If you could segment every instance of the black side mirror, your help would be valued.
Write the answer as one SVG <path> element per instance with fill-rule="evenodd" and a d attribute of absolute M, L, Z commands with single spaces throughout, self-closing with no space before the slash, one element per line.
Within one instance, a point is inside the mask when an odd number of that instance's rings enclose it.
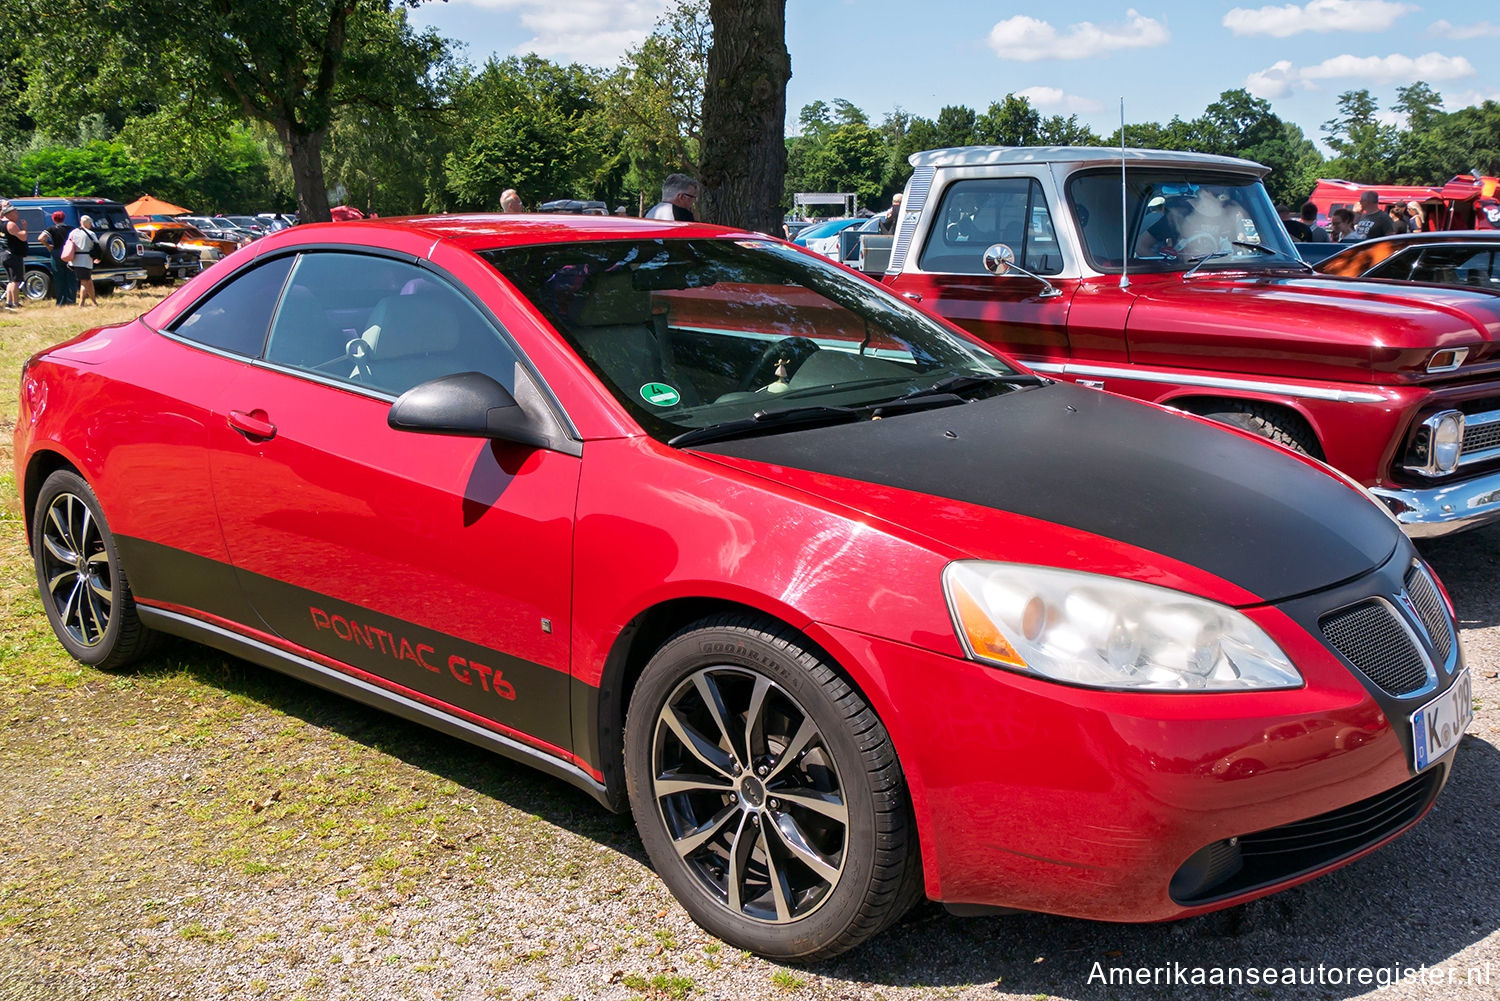
<path fill-rule="evenodd" d="M 490 376 L 476 372 L 466 372 L 437 378 L 417 385 L 398 398 L 389 411 L 387 424 L 395 430 L 423 433 L 495 439 L 546 448 L 551 446 L 549 436 L 531 420 L 508 391 Z"/>

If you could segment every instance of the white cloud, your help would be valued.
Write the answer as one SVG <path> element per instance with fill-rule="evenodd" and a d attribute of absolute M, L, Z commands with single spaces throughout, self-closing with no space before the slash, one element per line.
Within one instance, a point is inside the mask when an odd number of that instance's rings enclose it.
<path fill-rule="evenodd" d="M 1281 60 L 1266 69 L 1252 73 L 1246 78 L 1245 89 L 1254 96 L 1269 100 L 1284 97 L 1300 84 L 1299 72 L 1289 60 Z"/>
<path fill-rule="evenodd" d="M 609 66 L 617 62 L 627 49 L 640 43 L 648 36 L 667 6 L 667 0 L 450 0 L 456 5 L 461 4 L 489 10 L 515 11 L 523 27 L 535 33 L 532 38 L 516 46 L 514 53 L 533 53 L 557 61 Z"/>
<path fill-rule="evenodd" d="M 1500 102 L 1500 89 L 1493 89 L 1488 91 L 1470 90 L 1456 94 L 1445 95 L 1442 102 L 1444 110 L 1450 112 L 1464 108 L 1478 106 L 1487 101 Z"/>
<path fill-rule="evenodd" d="M 1417 10 L 1417 6 L 1385 0 L 1311 0 L 1305 5 L 1266 6 L 1259 8 L 1234 8 L 1224 16 L 1222 24 L 1238 36 L 1263 35 L 1282 38 L 1305 32 L 1367 33 L 1385 31 L 1403 14 Z"/>
<path fill-rule="evenodd" d="M 1283 97 L 1295 89 L 1315 89 L 1318 81 L 1349 79 L 1365 85 L 1404 84 L 1416 80 L 1432 83 L 1475 76 L 1475 68 L 1466 58 L 1433 52 L 1414 57 L 1398 54 L 1381 57 L 1371 56 L 1338 55 L 1314 66 L 1296 67 L 1289 61 L 1281 60 L 1266 69 L 1251 74 L 1246 78 L 1245 87 L 1252 95 L 1266 99 Z"/>
<path fill-rule="evenodd" d="M 1096 100 L 1076 95 L 1068 94 L 1057 88 L 1042 86 L 1035 86 L 1017 92 L 1016 96 L 1026 98 L 1036 109 L 1069 115 L 1093 113 L 1103 110 L 1103 105 Z"/>
<path fill-rule="evenodd" d="M 1429 26 L 1427 33 L 1454 40 L 1463 40 L 1500 37 L 1500 26 L 1487 21 L 1482 21 L 1467 25 L 1455 25 L 1446 20 L 1439 20 Z"/>
<path fill-rule="evenodd" d="M 1049 59 L 1073 60 L 1091 58 L 1122 49 L 1158 47 L 1167 43 L 1171 36 L 1165 24 L 1131 9 L 1126 11 L 1126 23 L 1117 25 L 1097 25 L 1091 22 L 1079 22 L 1060 32 L 1048 22 L 1021 15 L 996 23 L 988 35 L 988 43 L 1000 59 L 1028 62 Z"/>

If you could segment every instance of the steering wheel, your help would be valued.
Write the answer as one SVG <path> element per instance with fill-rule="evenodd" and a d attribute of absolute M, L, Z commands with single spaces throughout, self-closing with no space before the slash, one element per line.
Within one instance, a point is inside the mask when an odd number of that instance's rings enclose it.
<path fill-rule="evenodd" d="M 737 387 L 738 391 L 749 391 L 762 387 L 775 378 L 775 370 L 782 359 L 786 360 L 790 369 L 794 369 L 820 348 L 813 340 L 804 336 L 788 336 L 767 346 Z"/>
<path fill-rule="evenodd" d="M 1181 257 L 1195 257 L 1205 254 L 1217 253 L 1220 249 L 1218 237 L 1206 232 L 1198 232 L 1184 239 L 1175 247 Z"/>

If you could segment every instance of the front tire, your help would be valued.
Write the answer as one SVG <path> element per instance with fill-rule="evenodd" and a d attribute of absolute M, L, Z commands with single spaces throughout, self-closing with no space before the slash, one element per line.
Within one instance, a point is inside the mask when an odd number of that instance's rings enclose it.
<path fill-rule="evenodd" d="M 627 789 L 633 814 L 652 865 L 698 924 L 730 944 L 770 958 L 803 961 L 822 960 L 856 946 L 901 917 L 922 889 L 916 836 L 905 783 L 888 734 L 865 700 L 789 628 L 748 616 L 723 615 L 691 625 L 667 641 L 649 662 L 632 695 L 625 733 Z"/>
<path fill-rule="evenodd" d="M 42 602 L 55 634 L 69 654 L 82 663 L 108 670 L 124 667 L 147 653 L 157 636 L 140 622 L 130 588 L 113 538 L 96 495 L 82 478 L 68 470 L 56 471 L 43 483 L 32 517 L 31 545 Z"/>
<path fill-rule="evenodd" d="M 30 301 L 43 301 L 51 295 L 53 278 L 48 272 L 40 269 L 29 269 L 24 274 L 21 290 L 23 295 Z"/>

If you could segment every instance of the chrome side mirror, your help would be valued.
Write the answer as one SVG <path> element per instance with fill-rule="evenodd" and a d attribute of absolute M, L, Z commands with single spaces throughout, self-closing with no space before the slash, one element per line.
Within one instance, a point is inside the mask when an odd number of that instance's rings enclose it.
<path fill-rule="evenodd" d="M 982 258 L 985 269 L 998 278 L 1014 271 L 1040 282 L 1045 287 L 1038 297 L 1045 299 L 1059 296 L 1063 293 L 1044 277 L 1031 273 L 1016 263 L 1014 250 L 1007 244 L 999 243 L 989 246 L 984 252 Z"/>

